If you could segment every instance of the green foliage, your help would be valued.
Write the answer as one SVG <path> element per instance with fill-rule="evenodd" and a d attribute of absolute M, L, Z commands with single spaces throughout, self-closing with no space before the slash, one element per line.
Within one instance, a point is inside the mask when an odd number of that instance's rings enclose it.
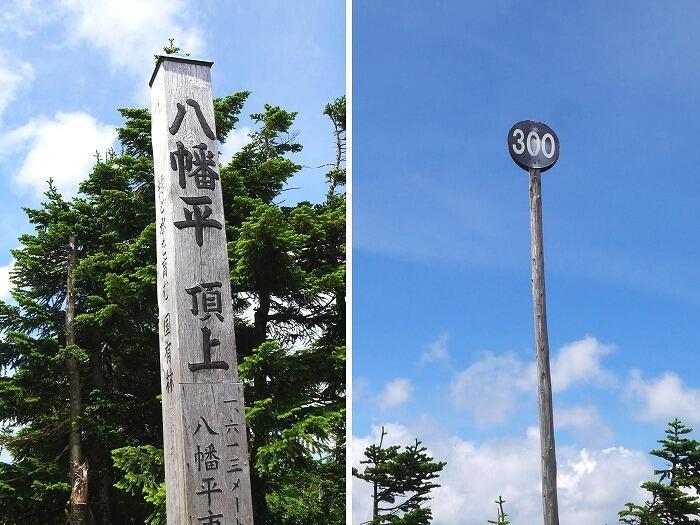
<path fill-rule="evenodd" d="M 386 433 L 383 427 L 379 444 L 372 444 L 364 450 L 365 459 L 359 464 L 367 465 L 362 473 L 353 467 L 353 476 L 373 484 L 373 519 L 367 523 L 373 525 L 389 524 L 394 525 L 428 525 L 432 520 L 432 511 L 423 505 L 430 500 L 429 492 L 440 486 L 434 481 L 447 463 L 437 462 L 426 453 L 427 449 L 416 439 L 414 444 L 402 447 L 396 445 L 384 446 L 383 441 Z"/>
<path fill-rule="evenodd" d="M 251 140 L 221 171 L 227 221 L 232 287 L 237 296 L 236 307 L 241 311 L 251 304 L 255 306 L 254 319 L 237 324 L 237 346 L 242 361 L 239 369 L 241 378 L 246 382 L 247 417 L 252 437 L 250 447 L 254 471 L 252 475 L 256 523 L 323 524 L 344 523 L 345 410 L 344 405 L 345 349 L 345 195 L 322 204 L 300 203 L 292 207 L 281 206 L 276 202 L 286 182 L 302 168 L 285 156 L 301 150 L 291 129 L 295 114 L 272 105 L 265 105 L 265 111 L 250 116 L 259 127 L 251 133 Z"/>
<path fill-rule="evenodd" d="M 146 518 L 145 525 L 167 525 L 166 512 L 165 481 L 159 481 L 164 479 L 164 464 L 163 451 L 151 445 L 134 447 L 125 447 L 113 450 L 112 455 L 114 466 L 124 473 L 124 477 L 115 483 L 115 487 L 134 495 L 141 494 L 144 500 L 154 506 L 154 511 Z"/>
<path fill-rule="evenodd" d="M 346 114 L 346 99 L 343 95 L 325 106 L 324 114 L 328 116 L 333 124 L 334 128 L 334 134 L 336 138 L 336 161 L 333 165 L 333 168 L 326 175 L 329 185 L 329 199 L 333 194 L 337 185 L 344 185 L 346 180 L 346 173 L 344 165 L 345 155 Z"/>
<path fill-rule="evenodd" d="M 653 471 L 655 475 L 659 475 L 658 481 L 650 481 L 643 483 L 641 487 L 651 493 L 651 499 L 642 505 L 627 503 L 619 515 L 621 523 L 632 525 L 685 525 L 700 524 L 700 500 L 698 496 L 700 489 L 700 442 L 687 437 L 693 430 L 675 418 L 665 431 L 667 437 L 658 441 L 662 448 L 653 450 L 649 453 L 667 462 L 667 468 Z"/>
<path fill-rule="evenodd" d="M 39 209 L 25 209 L 34 232 L 20 236 L 21 247 L 12 252 L 16 262 L 12 278 L 14 304 L 0 302 L 0 421 L 9 422 L 16 430 L 0 437 L 14 462 L 0 465 L 0 523 L 34 523 L 39 515 L 45 523 L 65 523 L 64 507 L 68 497 L 68 394 L 64 360 L 68 354 L 78 358 L 82 383 L 81 442 L 90 466 L 90 501 L 97 523 L 164 523 L 164 498 L 156 282 L 155 195 L 149 113 L 146 109 L 120 109 L 125 122 L 118 130 L 121 152 L 99 158 L 77 197 L 66 201 L 51 185 Z M 252 117 L 257 126 L 248 144 L 220 169 L 234 299 L 238 359 L 246 393 L 256 524 L 339 524 L 345 521 L 345 197 L 342 193 L 320 204 L 304 202 L 286 208 L 277 202 L 290 178 L 302 168 L 286 156 L 302 150 L 292 130 L 295 113 L 270 105 Z M 65 347 L 66 243 L 72 233 L 78 239 L 78 264 L 76 270 L 76 345 Z M 233 130 L 248 93 L 240 92 L 214 101 L 217 133 L 221 141 Z M 253 320 L 239 317 L 251 305 L 255 312 Z"/>
<path fill-rule="evenodd" d="M 507 519 L 507 515 L 504 510 L 503 506 L 506 501 L 499 495 L 499 499 L 495 501 L 498 507 L 498 511 L 497 520 L 487 520 L 487 524 L 488 523 L 496 525 L 508 525 L 511 523 Z"/>

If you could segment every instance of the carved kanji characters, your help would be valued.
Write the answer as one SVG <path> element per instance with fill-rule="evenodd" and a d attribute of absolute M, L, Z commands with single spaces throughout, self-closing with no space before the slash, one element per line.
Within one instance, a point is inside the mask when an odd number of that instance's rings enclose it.
<path fill-rule="evenodd" d="M 238 472 L 242 472 L 243 470 L 242 466 L 241 465 L 241 458 L 237 456 L 232 456 L 234 457 L 229 458 L 230 464 L 231 462 L 230 469 L 226 471 L 227 473 Z"/>
<path fill-rule="evenodd" d="M 164 317 L 163 318 L 163 335 L 165 336 L 170 335 L 170 313 L 166 313 Z"/>
<path fill-rule="evenodd" d="M 202 479 L 203 482 L 201 486 L 201 490 L 195 493 L 198 495 L 206 494 L 208 498 L 208 506 L 211 507 L 211 497 L 212 493 L 222 493 L 222 490 L 218 486 L 216 482 L 213 477 L 211 477 Z M 207 486 L 205 489 L 204 482 L 206 482 Z"/>
<path fill-rule="evenodd" d="M 207 150 L 207 145 L 201 142 L 198 146 L 194 146 L 195 150 L 192 163 L 196 168 L 189 176 L 195 177 L 195 184 L 198 189 L 207 189 L 211 190 L 215 189 L 215 181 L 219 179 L 219 174 L 212 169 L 216 164 L 213 159 L 214 155 L 213 152 Z"/>
<path fill-rule="evenodd" d="M 194 153 L 187 150 L 181 141 L 176 141 L 177 150 L 170 153 L 170 161 L 171 169 L 178 172 L 178 179 L 180 187 L 186 189 L 186 177 L 194 177 L 196 188 L 201 189 L 215 190 L 215 181 L 220 178 L 218 173 L 213 169 L 216 165 L 214 158 L 214 153 L 210 151 L 205 143 L 194 146 Z"/>
<path fill-rule="evenodd" d="M 170 153 L 170 159 L 171 169 L 178 171 L 178 178 L 180 187 L 184 189 L 186 188 L 186 174 L 192 170 L 193 160 L 193 154 L 187 150 L 181 141 L 176 141 L 177 150 Z"/>
<path fill-rule="evenodd" d="M 221 223 L 213 219 L 208 219 L 212 214 L 212 209 L 206 204 L 212 204 L 212 200 L 206 196 L 200 196 L 196 197 L 180 197 L 186 204 L 192 206 L 193 210 L 183 208 L 185 219 L 184 221 L 177 221 L 173 223 L 178 229 L 191 228 L 195 228 L 195 239 L 200 248 L 203 244 L 203 230 L 206 228 L 214 228 L 220 230 L 223 228 Z M 199 206 L 203 204 L 205 205 L 203 211 Z"/>
<path fill-rule="evenodd" d="M 240 423 L 236 422 L 235 423 L 231 417 L 230 419 L 230 423 L 224 425 L 227 429 L 227 434 L 231 432 L 231 428 L 232 429 L 234 430 L 236 434 L 237 434 L 241 433 L 239 429 Z"/>
<path fill-rule="evenodd" d="M 212 509 L 208 509 L 208 516 L 200 517 L 196 518 L 204 524 L 202 525 L 222 525 L 218 518 L 223 518 L 223 514 L 213 514 L 211 510 Z"/>
<path fill-rule="evenodd" d="M 168 369 L 165 376 L 166 380 L 166 388 L 167 392 L 171 392 L 173 388 L 174 384 L 173 379 L 173 373 L 172 369 Z"/>
<path fill-rule="evenodd" d="M 219 320 L 223 322 L 221 291 L 214 288 L 220 288 L 222 284 L 219 282 L 213 282 L 211 283 L 202 283 L 190 288 L 186 288 L 186 292 L 192 296 L 192 306 L 191 311 L 193 315 L 199 315 L 200 310 L 198 297 L 201 292 L 201 301 L 202 305 L 201 309 L 204 315 L 199 319 L 203 321 L 209 319 L 213 312 Z"/>
<path fill-rule="evenodd" d="M 211 435 L 218 435 L 218 432 L 214 431 L 203 416 L 200 416 L 200 420 L 203 422 L 207 432 Z M 196 428 L 194 432 L 193 431 L 193 436 L 197 434 L 200 430 L 202 426 L 198 419 L 198 423 Z"/>
<path fill-rule="evenodd" d="M 196 445 L 197 449 L 194 456 L 198 466 L 198 471 L 201 471 L 202 464 L 204 462 L 205 470 L 218 470 L 219 462 L 221 458 L 215 454 L 217 451 L 214 444 L 210 443 L 202 452 L 200 445 Z"/>
<path fill-rule="evenodd" d="M 206 369 L 222 369 L 227 370 L 230 366 L 224 361 L 211 361 L 211 348 L 220 345 L 220 340 L 211 338 L 211 331 L 206 327 L 201 327 L 202 335 L 202 339 L 204 359 L 202 362 L 196 363 L 188 363 L 189 369 L 193 372 Z"/>
<path fill-rule="evenodd" d="M 206 136 L 212 140 L 216 140 L 216 136 L 206 121 L 202 111 L 198 102 L 190 98 L 186 100 L 186 103 L 194 109 L 198 120 Z M 178 132 L 186 114 L 186 109 L 183 104 L 177 102 L 176 107 L 179 108 L 172 125 L 169 127 L 169 131 L 173 136 Z"/>

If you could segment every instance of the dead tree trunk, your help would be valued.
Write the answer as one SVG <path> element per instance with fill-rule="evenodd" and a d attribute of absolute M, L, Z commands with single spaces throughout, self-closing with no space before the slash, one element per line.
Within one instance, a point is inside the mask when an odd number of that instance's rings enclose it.
<path fill-rule="evenodd" d="M 372 525 L 379 523 L 379 503 L 378 486 L 378 482 L 375 480 L 373 483 L 373 514 Z M 383 445 L 383 440 L 386 434 L 384 427 L 383 425 L 381 429 L 381 434 L 380 438 L 379 447 L 381 449 Z"/>
<path fill-rule="evenodd" d="M 74 326 L 75 310 L 75 283 L 76 253 L 76 237 L 71 234 L 68 249 L 68 264 L 65 324 L 66 332 L 66 365 L 69 388 L 69 401 L 70 429 L 69 438 L 71 494 L 70 499 L 69 522 L 73 525 L 81 525 L 88 524 L 88 487 L 87 482 L 88 468 L 87 463 L 82 460 L 81 442 L 78 421 L 81 409 L 81 393 L 80 374 L 77 359 L 75 355 L 75 330 Z"/>
<path fill-rule="evenodd" d="M 269 511 L 266 499 L 267 487 L 265 475 L 261 475 L 256 469 L 250 469 L 254 519 L 255 525 L 260 525 L 266 522 Z M 271 303 L 271 293 L 262 290 L 259 295 L 259 306 L 254 315 L 254 340 L 253 349 L 267 341 L 267 328 Z M 256 427 L 251 446 L 251 458 L 256 458 L 260 449 L 268 443 L 268 429 L 260 424 Z M 269 396 L 266 371 L 263 369 L 253 377 L 253 388 L 257 399 L 264 399 Z"/>
<path fill-rule="evenodd" d="M 330 201 L 333 197 L 342 171 L 341 167 L 345 161 L 346 135 L 345 114 L 339 115 L 327 106 L 326 113 L 330 118 L 334 126 L 334 135 L 336 143 L 336 158 L 332 170 L 329 175 L 329 186 L 327 192 L 327 200 Z"/>

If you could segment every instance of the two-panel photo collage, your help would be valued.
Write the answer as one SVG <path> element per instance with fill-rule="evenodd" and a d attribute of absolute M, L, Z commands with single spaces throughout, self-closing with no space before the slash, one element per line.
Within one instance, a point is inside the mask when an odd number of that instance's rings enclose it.
<path fill-rule="evenodd" d="M 700 525 L 700 5 L 697 1 L 577 2 L 495 0 L 0 0 L 0 509 L 0 525 Z"/>

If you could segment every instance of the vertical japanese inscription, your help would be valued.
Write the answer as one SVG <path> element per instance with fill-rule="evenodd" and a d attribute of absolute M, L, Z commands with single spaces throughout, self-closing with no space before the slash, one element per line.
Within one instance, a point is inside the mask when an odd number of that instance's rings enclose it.
<path fill-rule="evenodd" d="M 209 70 L 211 63 L 175 56 L 160 57 L 152 79 L 152 131 L 156 180 L 156 216 L 158 296 L 159 301 L 166 485 L 168 493 L 168 523 L 192 523 L 252 525 L 252 509 L 242 387 L 237 380 L 233 317 L 222 200 Z"/>

